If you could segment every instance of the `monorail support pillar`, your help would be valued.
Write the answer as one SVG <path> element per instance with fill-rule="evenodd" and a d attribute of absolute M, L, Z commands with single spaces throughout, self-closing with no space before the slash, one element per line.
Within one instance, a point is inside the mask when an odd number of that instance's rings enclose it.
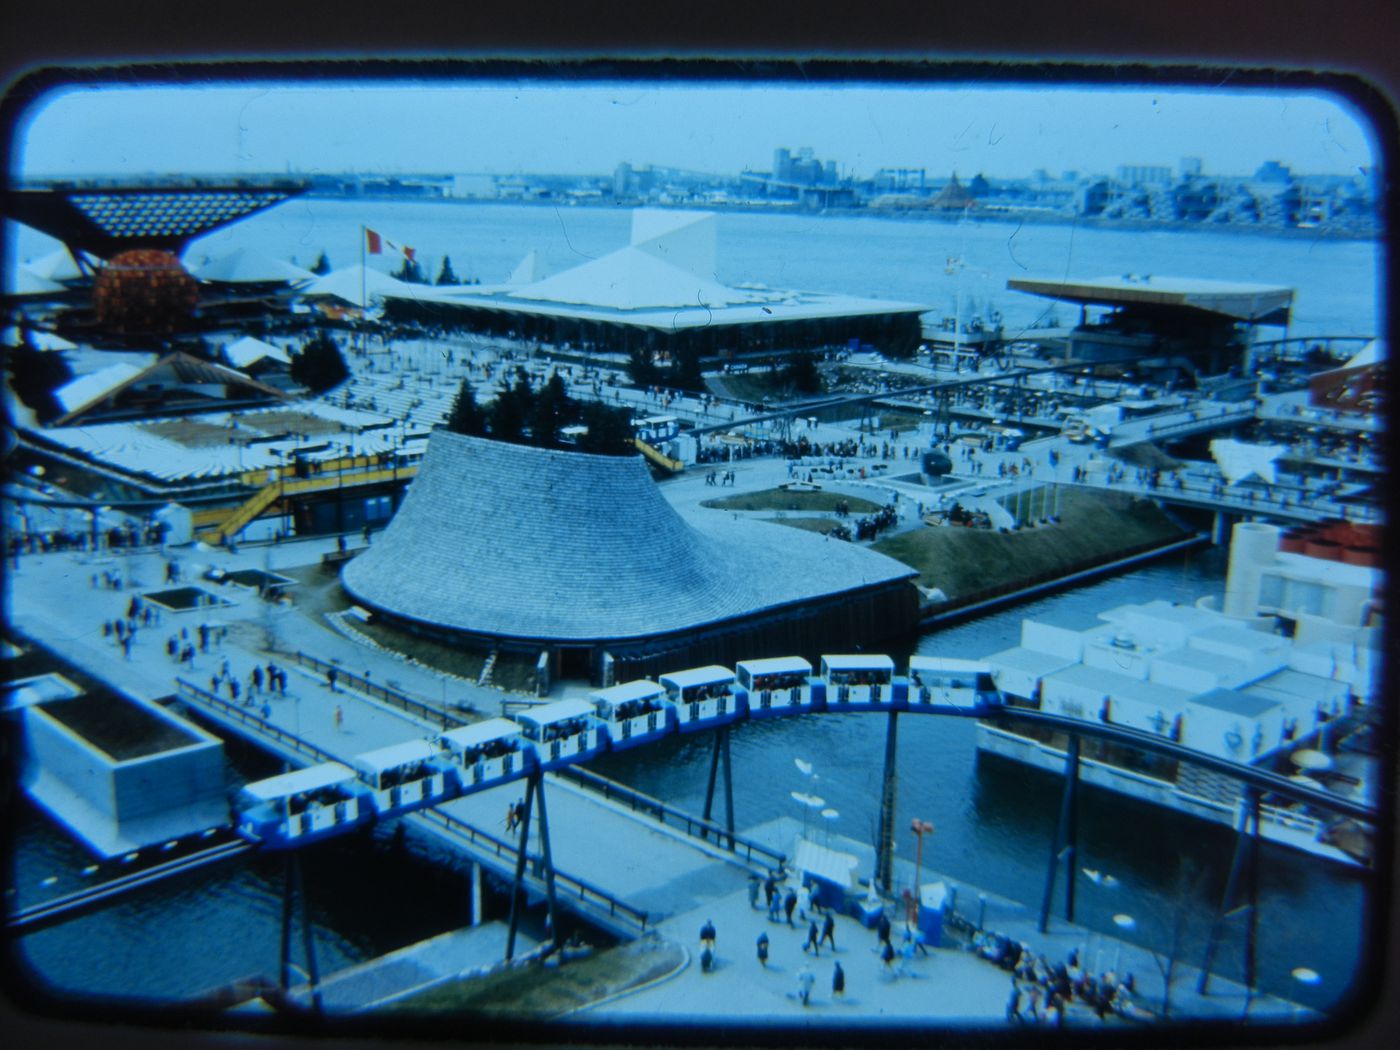
<path fill-rule="evenodd" d="M 545 881 L 548 922 L 550 935 L 556 948 L 561 947 L 562 943 L 557 917 L 555 882 L 555 872 L 553 863 L 550 836 L 542 773 L 536 772 L 532 779 L 537 780 L 536 791 L 539 808 L 539 822 L 543 876 Z"/>
<path fill-rule="evenodd" d="M 1197 993 L 1207 994 L 1211 966 L 1224 922 L 1232 913 L 1230 909 L 1238 890 L 1241 877 L 1249 879 L 1249 900 L 1240 910 L 1248 910 L 1244 966 L 1244 982 L 1248 993 L 1252 990 L 1254 981 L 1257 898 L 1257 855 L 1259 827 L 1260 791 L 1251 785 L 1246 785 L 1243 790 L 1239 822 L 1237 827 L 1235 850 L 1226 885 L 1209 934 L 1197 983 Z"/>
<path fill-rule="evenodd" d="M 534 773 L 528 778 L 523 810 L 519 815 L 520 826 L 515 873 L 511 890 L 508 936 L 505 957 L 509 962 L 513 957 L 520 913 L 523 909 L 520 902 L 524 872 L 527 857 L 529 829 L 538 773 Z"/>
<path fill-rule="evenodd" d="M 705 805 L 702 816 L 706 823 L 711 822 L 717 775 L 722 759 L 724 771 L 723 785 L 725 798 L 726 820 L 726 830 L 728 834 L 728 847 L 731 851 L 735 849 L 735 828 L 732 771 L 729 730 L 729 725 L 721 725 L 716 731 L 711 763 L 708 775 Z M 701 829 L 702 838 L 708 838 L 708 829 Z"/>
<path fill-rule="evenodd" d="M 891 710 L 888 715 L 879 817 L 875 880 L 888 895 L 894 892 L 894 826 L 897 795 L 897 769 L 898 711 Z"/>
<path fill-rule="evenodd" d="M 1080 741 L 1077 734 L 1071 732 L 1066 752 L 1065 778 L 1060 815 L 1052 843 L 1038 927 L 1041 933 L 1047 932 L 1050 909 L 1053 898 L 1057 868 L 1062 860 L 1066 862 L 1067 874 L 1065 919 L 1069 922 L 1073 922 L 1077 843 L 1077 796 L 1080 750 Z"/>
<path fill-rule="evenodd" d="M 280 950 L 280 988 L 284 994 L 290 989 L 292 982 L 291 948 L 293 899 L 299 896 L 302 910 L 303 949 L 307 965 L 307 975 L 313 1010 L 319 1017 L 323 1012 L 323 1001 L 319 983 L 319 971 L 316 959 L 310 913 L 298 852 L 293 851 L 288 854 L 284 884 Z"/>

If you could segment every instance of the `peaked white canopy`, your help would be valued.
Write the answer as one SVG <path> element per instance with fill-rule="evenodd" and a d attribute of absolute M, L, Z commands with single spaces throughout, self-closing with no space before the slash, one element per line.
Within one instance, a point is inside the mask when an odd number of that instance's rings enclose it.
<path fill-rule="evenodd" d="M 309 282 L 315 280 L 316 274 L 291 263 L 248 248 L 240 248 L 213 259 L 197 268 L 196 274 L 201 280 L 228 283 L 242 283 L 257 284 L 278 282 L 285 283 Z"/>

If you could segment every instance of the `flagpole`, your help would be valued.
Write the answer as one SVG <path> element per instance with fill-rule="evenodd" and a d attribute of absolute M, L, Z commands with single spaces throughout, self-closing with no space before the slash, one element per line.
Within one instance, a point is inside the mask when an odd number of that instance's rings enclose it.
<path fill-rule="evenodd" d="M 369 228 L 361 222 L 360 227 L 360 354 L 368 354 L 368 347 L 365 341 L 364 330 L 365 301 L 364 280 L 364 269 L 367 265 L 364 254 L 365 244 L 370 238 Z"/>

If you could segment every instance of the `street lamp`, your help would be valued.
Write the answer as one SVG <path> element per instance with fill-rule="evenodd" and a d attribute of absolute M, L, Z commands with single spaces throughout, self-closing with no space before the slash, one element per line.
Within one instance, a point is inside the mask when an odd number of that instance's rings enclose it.
<path fill-rule="evenodd" d="M 1321 982 L 1320 975 L 1315 971 L 1306 967 L 1296 967 L 1290 972 L 1297 988 L 1295 992 L 1294 1011 L 1295 1018 L 1301 1014 L 1302 1006 L 1300 999 L 1303 986 L 1315 986 Z"/>
<path fill-rule="evenodd" d="M 1123 934 L 1136 928 L 1135 919 L 1131 916 L 1123 913 L 1113 915 L 1113 922 Z M 1115 951 L 1114 973 L 1118 974 L 1121 964 L 1122 939 L 1118 939 Z"/>
<path fill-rule="evenodd" d="M 911 908 L 913 912 L 911 920 L 917 922 L 917 910 L 920 891 L 922 852 L 924 836 L 933 833 L 934 825 L 930 822 L 914 818 L 911 822 L 911 831 L 915 834 L 917 843 L 916 850 L 916 865 Z"/>

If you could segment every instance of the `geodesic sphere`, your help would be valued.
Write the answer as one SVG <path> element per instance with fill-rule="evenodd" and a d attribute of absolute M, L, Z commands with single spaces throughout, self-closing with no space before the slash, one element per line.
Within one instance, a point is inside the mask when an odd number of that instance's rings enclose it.
<path fill-rule="evenodd" d="M 127 333 L 175 331 L 187 326 L 198 303 L 198 286 L 195 278 L 185 271 L 179 259 L 171 253 L 155 249 L 135 249 L 118 254 L 108 261 L 97 274 L 94 286 L 94 305 L 99 323 L 113 331 Z"/>

